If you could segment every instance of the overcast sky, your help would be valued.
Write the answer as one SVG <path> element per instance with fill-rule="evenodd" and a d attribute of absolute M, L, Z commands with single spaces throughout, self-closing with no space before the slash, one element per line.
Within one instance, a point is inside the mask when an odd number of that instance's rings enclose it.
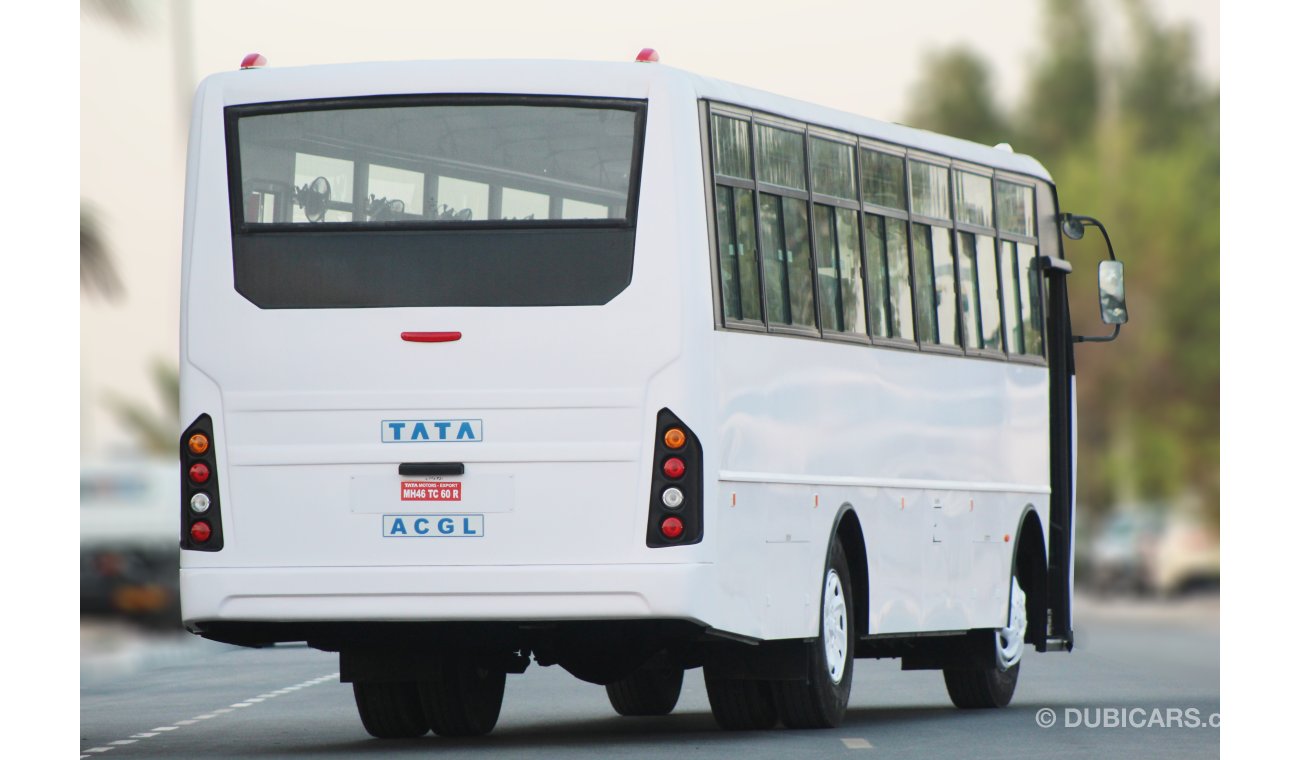
<path fill-rule="evenodd" d="M 981 52 L 993 66 L 998 97 L 1009 104 L 1022 87 L 1025 68 L 1039 50 L 1039 0 L 961 0 L 750 2 L 683 0 L 625 3 L 608 0 L 478 2 L 226 0 L 190 5 L 137 2 L 142 17 L 133 28 L 121 29 L 101 16 L 83 13 L 81 24 L 81 194 L 102 220 L 128 293 L 115 305 L 84 299 L 81 317 L 82 451 L 93 457 L 122 450 L 129 440 L 103 411 L 107 391 L 153 401 L 146 370 L 154 357 L 176 362 L 184 153 L 190 93 L 202 75 L 235 68 L 246 52 L 262 52 L 274 67 L 355 61 L 464 58 L 551 58 L 629 61 L 641 47 L 656 47 L 663 63 L 885 120 L 903 120 L 907 95 L 926 53 L 960 43 Z M 1161 18 L 1190 22 L 1197 31 L 1201 70 L 1217 81 L 1219 65 L 1219 6 L 1214 0 L 1153 0 Z M 1121 0 L 1097 0 L 1113 18 L 1122 15 Z M 1110 40 L 1124 27 L 1111 20 Z"/>

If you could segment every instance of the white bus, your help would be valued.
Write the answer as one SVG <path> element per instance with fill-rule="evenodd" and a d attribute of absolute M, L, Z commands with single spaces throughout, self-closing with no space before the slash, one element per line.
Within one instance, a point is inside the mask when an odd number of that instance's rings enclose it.
<path fill-rule="evenodd" d="M 239 646 L 295 641 L 338 654 L 365 729 L 376 737 L 483 735 L 496 724 L 507 674 L 554 664 L 606 689 L 620 715 L 666 715 L 676 705 L 685 668 L 702 667 L 715 720 L 727 729 L 834 727 L 846 711 L 855 658 L 901 658 L 903 669 L 940 669 L 957 707 L 999 707 L 1012 699 L 1022 651 L 1070 649 L 1074 455 L 1072 346 L 1060 229 L 1076 237 L 1093 219 L 1060 215 L 1049 173 L 1027 156 L 832 110 L 650 63 L 450 61 L 243 69 L 206 78 L 196 96 L 188 154 L 181 335 L 182 605 L 189 630 Z M 1120 269 L 1107 262 L 1108 323 L 1124 321 Z"/>

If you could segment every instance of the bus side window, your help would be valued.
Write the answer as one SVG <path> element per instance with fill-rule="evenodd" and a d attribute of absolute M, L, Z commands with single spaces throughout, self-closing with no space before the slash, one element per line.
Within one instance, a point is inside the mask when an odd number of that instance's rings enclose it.
<path fill-rule="evenodd" d="M 749 122 L 715 114 L 712 119 L 719 268 L 721 276 L 724 319 L 762 322 L 763 316 L 760 291 L 762 287 L 756 241 L 754 196 Z"/>
<path fill-rule="evenodd" d="M 760 197 L 761 239 L 769 323 L 816 328 L 818 319 L 814 309 L 813 275 L 810 238 L 808 201 L 801 197 L 763 192 Z M 803 134 L 757 123 L 755 130 L 759 182 L 795 191 L 801 196 L 807 191 Z"/>

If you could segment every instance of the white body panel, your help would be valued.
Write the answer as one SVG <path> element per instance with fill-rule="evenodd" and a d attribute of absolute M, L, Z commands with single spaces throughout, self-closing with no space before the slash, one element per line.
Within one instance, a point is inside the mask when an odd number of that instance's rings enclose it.
<path fill-rule="evenodd" d="M 1046 516 L 1048 487 L 1047 371 L 1041 367 L 715 330 L 698 99 L 714 98 L 1044 178 L 1033 159 L 703 79 L 658 65 L 515 62 L 365 64 L 233 72 L 206 79 L 196 98 L 188 168 L 181 327 L 182 419 L 212 415 L 226 546 L 219 552 L 181 552 L 184 620 L 477 620 L 683 618 L 747 637 L 786 638 L 816 635 L 819 580 L 832 525 L 842 505 L 852 506 L 864 526 L 870 577 L 870 633 L 936 631 L 1005 625 L 1011 557 L 1019 521 L 1028 504 Z M 604 306 L 526 308 L 259 309 L 234 290 L 223 112 L 225 105 L 368 95 L 455 92 L 578 95 L 649 100 L 632 284 Z M 475 540 L 396 540 L 382 536 L 381 515 L 399 509 L 365 502 L 402 461 L 464 461 L 466 492 L 482 477 L 501 495 L 483 507 L 485 535 Z M 704 540 L 697 545 L 651 549 L 645 539 L 656 413 L 665 406 L 684 419 L 704 444 Z M 383 444 L 379 424 L 390 419 L 481 419 L 482 441 Z M 459 330 L 462 341 L 435 345 L 403 343 L 404 330 Z M 440 512 L 424 503 L 410 513 Z"/>

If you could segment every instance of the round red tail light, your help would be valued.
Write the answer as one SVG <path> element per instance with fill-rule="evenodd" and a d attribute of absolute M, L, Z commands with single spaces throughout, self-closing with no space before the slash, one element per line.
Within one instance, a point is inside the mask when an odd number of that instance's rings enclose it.
<path fill-rule="evenodd" d="M 676 539 L 680 537 L 684 530 L 684 526 L 682 522 L 679 518 L 670 516 L 661 522 L 661 532 L 667 539 Z"/>
<path fill-rule="evenodd" d="M 671 479 L 678 479 L 685 473 L 685 463 L 679 458 L 673 457 L 666 460 L 663 465 L 662 469 L 665 476 Z"/>
<path fill-rule="evenodd" d="M 204 543 L 208 541 L 211 536 L 212 532 L 210 524 L 206 521 L 195 521 L 190 528 L 190 534 L 192 539 L 199 543 Z"/>
<path fill-rule="evenodd" d="M 189 470 L 189 477 L 193 482 L 201 484 L 207 482 L 210 476 L 210 472 L 207 466 L 203 462 L 192 464 Z"/>

